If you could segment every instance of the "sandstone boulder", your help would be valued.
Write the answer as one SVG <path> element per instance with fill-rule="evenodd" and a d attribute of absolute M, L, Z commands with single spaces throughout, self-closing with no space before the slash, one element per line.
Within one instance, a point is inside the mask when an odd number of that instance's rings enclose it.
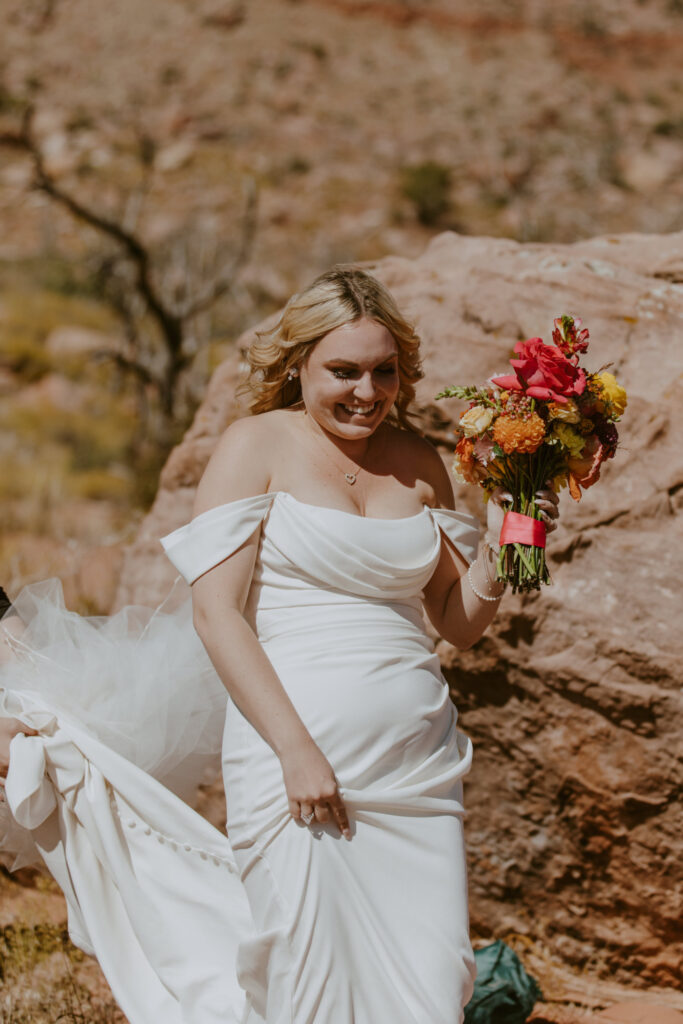
<path fill-rule="evenodd" d="M 480 935 L 532 934 L 567 961 L 624 979 L 637 973 L 640 984 L 674 985 L 681 980 L 683 956 L 681 877 L 681 703 L 683 644 L 679 607 L 683 569 L 683 404 L 683 235 L 602 237 L 572 245 L 519 244 L 508 240 L 448 235 L 438 236 L 418 260 L 390 257 L 369 267 L 394 293 L 402 308 L 415 319 L 423 338 L 425 377 L 417 394 L 424 427 L 448 455 L 452 425 L 462 406 L 433 401 L 444 383 L 475 383 L 504 370 L 514 341 L 538 334 L 549 340 L 553 317 L 565 311 L 582 316 L 592 335 L 588 364 L 596 369 L 608 363 L 630 393 L 618 457 L 603 470 L 603 480 L 576 504 L 563 495 L 561 526 L 549 545 L 554 586 L 539 595 L 507 597 L 491 630 L 470 652 L 457 652 L 442 641 L 438 646 L 463 727 L 475 740 L 476 757 L 466 791 L 473 926 Z M 156 539 L 188 518 L 194 489 L 220 430 L 244 409 L 234 395 L 247 334 L 216 373 L 190 432 L 168 460 L 154 506 L 127 556 L 117 601 L 158 602 L 175 576 Z M 474 489 L 457 488 L 457 502 L 479 513 L 482 501 Z"/>

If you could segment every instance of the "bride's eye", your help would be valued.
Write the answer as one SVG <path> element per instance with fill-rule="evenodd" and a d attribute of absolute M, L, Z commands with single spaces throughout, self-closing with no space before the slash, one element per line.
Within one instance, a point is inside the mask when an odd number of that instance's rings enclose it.
<path fill-rule="evenodd" d="M 356 375 L 357 375 L 357 371 L 350 368 L 330 368 L 332 375 L 339 379 L 350 379 Z M 397 371 L 397 367 L 393 365 L 388 366 L 377 367 L 374 372 L 384 376 L 390 376 L 395 375 Z"/>

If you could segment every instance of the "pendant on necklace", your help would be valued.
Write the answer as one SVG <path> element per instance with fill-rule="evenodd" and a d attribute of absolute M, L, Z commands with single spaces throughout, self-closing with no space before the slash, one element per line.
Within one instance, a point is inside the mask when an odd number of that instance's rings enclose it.
<path fill-rule="evenodd" d="M 351 485 L 355 484 L 357 475 L 356 473 L 345 473 L 344 475 L 347 482 Z"/>

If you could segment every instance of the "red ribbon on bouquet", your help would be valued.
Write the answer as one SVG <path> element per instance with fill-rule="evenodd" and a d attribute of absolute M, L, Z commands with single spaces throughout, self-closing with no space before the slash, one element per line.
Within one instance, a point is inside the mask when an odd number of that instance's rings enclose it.
<path fill-rule="evenodd" d="M 504 518 L 500 536 L 500 545 L 518 543 L 542 548 L 546 547 L 546 530 L 543 522 L 519 513 L 508 511 Z"/>

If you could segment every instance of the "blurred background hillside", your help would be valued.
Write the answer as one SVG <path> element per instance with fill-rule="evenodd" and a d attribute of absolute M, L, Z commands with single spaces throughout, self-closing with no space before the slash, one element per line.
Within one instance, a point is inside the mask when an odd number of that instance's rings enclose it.
<path fill-rule="evenodd" d="M 64 578 L 69 602 L 80 610 L 106 610 L 118 564 L 115 546 L 128 540 L 155 493 L 159 466 L 188 423 L 210 374 L 244 328 L 277 309 L 291 292 L 334 262 L 374 259 L 388 253 L 416 256 L 439 230 L 512 237 L 524 241 L 568 241 L 609 232 L 669 232 L 683 228 L 683 2 L 679 0 L 485 0 L 474 5 L 463 0 L 254 0 L 123 0 L 103 6 L 80 0 L 4 0 L 0 66 L 0 484 L 3 518 L 0 577 L 9 589 L 56 572 Z"/>

